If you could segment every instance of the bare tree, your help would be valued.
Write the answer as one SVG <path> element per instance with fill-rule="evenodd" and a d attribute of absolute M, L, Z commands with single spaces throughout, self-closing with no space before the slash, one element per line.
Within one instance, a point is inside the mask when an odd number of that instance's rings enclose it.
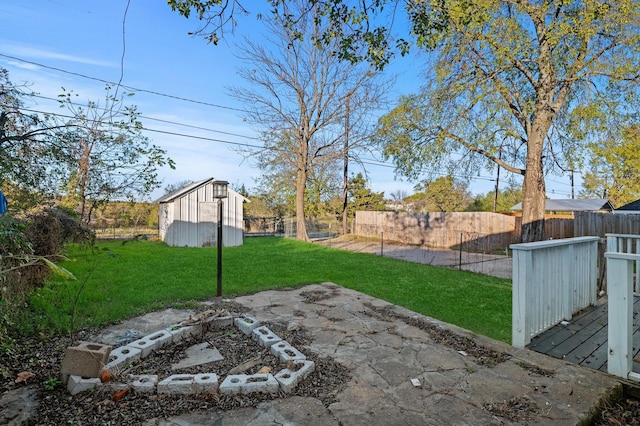
<path fill-rule="evenodd" d="M 345 151 L 358 162 L 358 154 L 366 147 L 373 122 L 372 114 L 382 105 L 387 84 L 380 82 L 376 73 L 367 64 L 355 65 L 341 61 L 332 52 L 332 45 L 326 48 L 313 41 L 325 30 L 324 19 L 309 0 L 287 2 L 287 15 L 299 16 L 297 31 L 293 32 L 286 19 L 277 15 L 265 21 L 268 36 L 258 39 L 247 39 L 238 48 L 238 57 L 249 65 L 240 69 L 239 74 L 251 87 L 232 87 L 230 93 L 245 104 L 247 121 L 256 126 L 264 141 L 264 150 L 252 152 L 260 167 L 269 173 L 278 170 L 295 174 L 295 187 L 297 226 L 297 239 L 309 240 L 306 230 L 305 219 L 306 188 L 313 170 L 324 163 L 342 161 Z M 349 127 L 345 126 L 347 114 L 346 99 L 349 99 L 348 117 Z M 348 144 L 343 143 L 348 132 Z M 298 31 L 304 29 L 304 38 Z"/>
<path fill-rule="evenodd" d="M 396 202 L 403 202 L 404 200 L 408 195 L 408 193 L 404 190 L 399 189 L 395 191 L 394 191 L 389 194 L 392 200 Z"/>

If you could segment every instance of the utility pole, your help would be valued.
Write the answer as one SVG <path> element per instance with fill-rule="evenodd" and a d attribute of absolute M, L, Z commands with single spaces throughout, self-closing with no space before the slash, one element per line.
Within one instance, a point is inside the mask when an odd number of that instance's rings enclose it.
<path fill-rule="evenodd" d="M 575 199 L 574 188 L 574 169 L 570 170 L 570 174 L 571 190 L 571 199 Z"/>
<path fill-rule="evenodd" d="M 343 225 L 342 233 L 346 236 L 348 232 L 348 173 L 349 151 L 349 126 L 350 104 L 350 93 L 346 99 L 345 133 L 343 153 L 343 161 L 344 165 L 343 170 Z"/>
<path fill-rule="evenodd" d="M 498 164 L 497 168 L 497 172 L 495 185 L 495 189 L 493 207 L 494 214 L 497 210 L 497 206 L 499 187 L 500 167 Z M 498 155 L 498 159 L 501 160 L 502 146 L 501 144 Z"/>

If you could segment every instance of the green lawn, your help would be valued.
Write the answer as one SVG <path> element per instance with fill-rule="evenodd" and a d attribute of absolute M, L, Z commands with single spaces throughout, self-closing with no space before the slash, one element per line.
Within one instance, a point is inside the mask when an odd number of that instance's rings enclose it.
<path fill-rule="evenodd" d="M 405 307 L 412 310 L 508 343 L 511 337 L 511 282 L 507 280 L 466 272 L 401 261 L 369 254 L 349 252 L 283 238 L 247 238 L 244 246 L 223 249 L 223 292 L 226 297 L 264 290 L 329 281 Z M 164 243 L 147 241 L 122 243 L 118 241 L 98 242 L 98 249 L 93 252 L 73 246 L 68 249 L 68 261 L 60 264 L 76 275 L 78 281 L 53 280 L 31 300 L 35 315 L 33 325 L 47 323 L 46 327 L 68 332 L 72 316 L 76 319 L 76 327 L 99 326 L 170 305 L 187 306 L 195 301 L 214 297 L 216 290 L 216 248 L 184 248 L 168 247 Z M 77 314 L 71 315 L 75 304 Z"/>

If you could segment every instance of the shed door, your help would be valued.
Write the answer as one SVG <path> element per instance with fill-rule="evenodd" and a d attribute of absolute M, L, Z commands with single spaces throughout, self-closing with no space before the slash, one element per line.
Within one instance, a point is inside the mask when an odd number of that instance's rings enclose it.
<path fill-rule="evenodd" d="M 203 247 L 215 245 L 217 241 L 216 226 L 217 222 L 216 215 L 216 209 L 217 203 L 213 202 L 200 202 L 198 212 L 198 246 Z"/>

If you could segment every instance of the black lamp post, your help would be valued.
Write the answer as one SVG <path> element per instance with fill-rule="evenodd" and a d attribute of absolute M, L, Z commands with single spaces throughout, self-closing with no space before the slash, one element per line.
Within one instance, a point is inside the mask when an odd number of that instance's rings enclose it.
<path fill-rule="evenodd" d="M 213 181 L 213 198 L 218 199 L 219 208 L 218 215 L 217 238 L 217 297 L 222 296 L 222 236 L 223 210 L 223 199 L 228 197 L 228 181 Z"/>

